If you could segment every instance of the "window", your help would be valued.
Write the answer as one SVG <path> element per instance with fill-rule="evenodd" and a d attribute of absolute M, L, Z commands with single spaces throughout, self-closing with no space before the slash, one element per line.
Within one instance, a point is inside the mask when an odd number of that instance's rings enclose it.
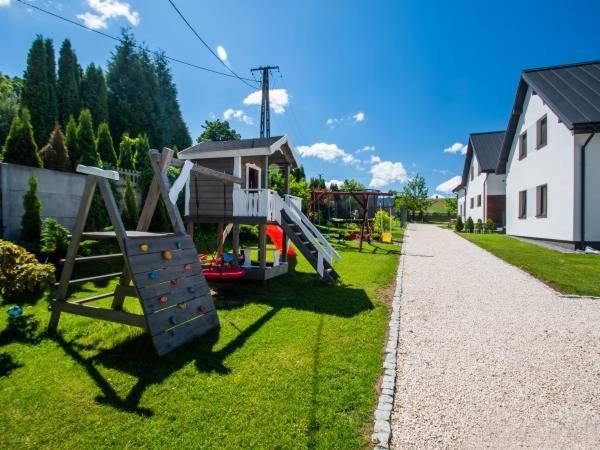
<path fill-rule="evenodd" d="M 527 191 L 520 191 L 518 195 L 519 195 L 519 200 L 518 204 L 519 212 L 518 218 L 522 219 L 526 218 L 527 210 Z"/>
<path fill-rule="evenodd" d="M 547 145 L 547 115 L 537 121 L 537 143 L 536 147 L 539 149 Z"/>
<path fill-rule="evenodd" d="M 470 200 L 470 208 L 473 209 L 474 207 L 474 197 L 471 197 Z"/>
<path fill-rule="evenodd" d="M 477 206 L 480 207 L 482 203 L 482 197 L 479 193 L 479 195 L 477 195 Z"/>
<path fill-rule="evenodd" d="M 524 132 L 524 133 L 520 135 L 519 142 L 519 160 L 524 159 L 527 155 L 527 132 Z"/>
<path fill-rule="evenodd" d="M 537 186 L 536 191 L 536 217 L 543 218 L 547 217 L 547 185 L 540 185 L 542 186 Z"/>
<path fill-rule="evenodd" d="M 257 166 L 248 162 L 246 165 L 246 189 L 261 189 L 261 169 Z"/>

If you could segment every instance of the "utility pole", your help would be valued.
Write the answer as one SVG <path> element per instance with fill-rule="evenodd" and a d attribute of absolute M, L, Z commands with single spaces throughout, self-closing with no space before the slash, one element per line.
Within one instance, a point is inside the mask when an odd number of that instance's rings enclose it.
<path fill-rule="evenodd" d="M 279 69 L 279 66 L 262 66 L 257 68 L 251 69 L 251 72 L 262 71 L 262 93 L 261 112 L 260 133 L 260 137 L 270 137 L 270 113 L 269 90 L 269 74 L 270 70 Z"/>

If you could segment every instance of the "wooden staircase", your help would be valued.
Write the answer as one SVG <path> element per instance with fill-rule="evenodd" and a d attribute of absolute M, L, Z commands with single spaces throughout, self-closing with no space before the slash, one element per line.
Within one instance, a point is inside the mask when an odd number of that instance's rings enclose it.
<path fill-rule="evenodd" d="M 319 244 L 317 240 L 306 235 L 309 230 L 299 224 L 286 209 L 282 209 L 281 214 L 281 225 L 287 236 L 294 243 L 297 248 L 322 278 L 327 282 L 334 283 L 339 279 L 339 275 L 335 270 L 328 259 L 323 253 L 323 248 L 318 248 Z"/>

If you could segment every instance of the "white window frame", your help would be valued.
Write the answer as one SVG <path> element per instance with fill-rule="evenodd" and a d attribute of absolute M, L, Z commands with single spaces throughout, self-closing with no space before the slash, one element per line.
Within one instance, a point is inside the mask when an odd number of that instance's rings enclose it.
<path fill-rule="evenodd" d="M 249 185 L 249 169 L 251 168 L 258 171 L 258 189 L 262 189 L 262 169 L 258 166 L 256 164 L 250 163 L 245 163 L 246 168 L 245 171 L 246 176 L 245 181 L 245 188 L 250 190 Z"/>

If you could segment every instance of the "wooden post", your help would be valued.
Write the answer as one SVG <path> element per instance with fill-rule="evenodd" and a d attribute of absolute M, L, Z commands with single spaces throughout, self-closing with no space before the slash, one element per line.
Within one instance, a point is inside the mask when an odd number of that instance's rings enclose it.
<path fill-rule="evenodd" d="M 260 224 L 259 227 L 259 263 L 261 269 L 266 269 L 266 241 L 267 243 L 266 236 L 266 224 Z"/>
<path fill-rule="evenodd" d="M 263 178 L 262 183 L 262 187 L 265 189 L 269 189 L 269 158 L 268 156 L 264 156 L 264 161 L 262 171 L 262 176 Z"/>
<path fill-rule="evenodd" d="M 157 151 L 151 151 L 151 160 L 155 178 L 158 182 L 158 185 L 163 197 L 166 209 L 175 233 L 180 235 L 185 234 L 185 227 L 182 219 L 174 204 L 169 201 L 169 182 L 165 173 L 161 171 L 160 164 L 161 157 Z"/>
<path fill-rule="evenodd" d="M 233 227 L 232 234 L 233 232 L 232 239 L 232 245 L 233 249 L 234 259 L 238 260 L 240 256 L 239 237 L 240 239 L 240 225 L 238 224 L 234 224 Z"/>
<path fill-rule="evenodd" d="M 283 231 L 282 240 L 282 244 L 281 261 L 287 262 L 288 259 L 289 241 L 287 236 L 285 230 L 281 230 Z M 288 196 L 290 192 L 290 164 L 286 164 L 284 172 L 284 191 Z"/>
<path fill-rule="evenodd" d="M 84 230 L 87 218 L 94 194 L 96 185 L 96 176 L 88 176 L 86 182 L 74 227 L 72 233 L 71 241 L 68 248 L 60 280 L 59 286 L 56 293 L 55 306 L 53 306 L 51 317 L 48 327 L 48 332 L 55 332 L 60 318 L 60 311 L 56 304 L 65 301 L 66 295 L 74 266 L 82 234 Z"/>

